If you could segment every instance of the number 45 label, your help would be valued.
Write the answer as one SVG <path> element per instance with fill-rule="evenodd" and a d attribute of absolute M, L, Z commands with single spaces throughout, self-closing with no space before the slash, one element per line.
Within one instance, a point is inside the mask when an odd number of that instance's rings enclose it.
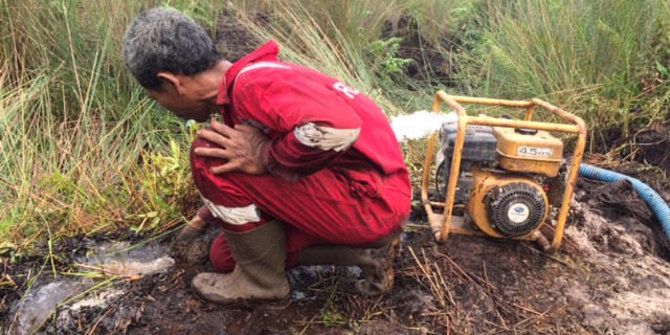
<path fill-rule="evenodd" d="M 530 146 L 522 146 L 518 148 L 517 154 L 521 156 L 534 157 L 548 157 L 548 158 L 553 156 L 553 149 L 551 148 L 529 147 Z"/>

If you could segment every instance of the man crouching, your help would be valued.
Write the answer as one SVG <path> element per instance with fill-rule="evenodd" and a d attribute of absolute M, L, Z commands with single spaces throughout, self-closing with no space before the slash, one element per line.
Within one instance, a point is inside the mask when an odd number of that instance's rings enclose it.
<path fill-rule="evenodd" d="M 200 131 L 191 149 L 191 171 L 205 206 L 177 238 L 184 239 L 203 228 L 206 222 L 218 223 L 224 231 L 211 243 L 210 258 L 212 267 L 221 273 L 199 273 L 192 281 L 193 288 L 206 299 L 221 303 L 244 299 L 282 299 L 291 292 L 284 270 L 295 266 L 323 264 L 360 266 L 365 276 L 356 286 L 363 294 L 374 295 L 388 291 L 393 285 L 392 258 L 399 234 L 410 210 L 411 186 L 398 143 L 384 114 L 377 105 L 358 91 L 337 80 L 305 67 L 278 61 L 279 47 L 273 40 L 233 64 L 221 56 L 204 30 L 180 12 L 170 9 L 151 9 L 140 14 L 130 25 L 124 38 L 123 51 L 126 64 L 148 95 L 181 118 L 205 121 L 214 113 L 221 113 L 224 123 L 212 122 L 211 127 Z"/>

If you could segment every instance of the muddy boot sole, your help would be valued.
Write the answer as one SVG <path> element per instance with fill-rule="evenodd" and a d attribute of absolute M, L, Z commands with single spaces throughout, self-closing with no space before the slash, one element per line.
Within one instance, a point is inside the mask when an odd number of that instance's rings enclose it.
<path fill-rule="evenodd" d="M 272 306 L 279 307 L 287 305 L 291 303 L 291 295 L 278 299 L 263 299 L 259 298 L 245 299 L 239 298 L 234 300 L 220 301 L 212 301 L 206 297 L 194 287 L 191 284 L 191 288 L 195 295 L 200 301 L 211 304 L 223 307 L 240 307 L 248 309 L 255 309 L 261 306 Z"/>

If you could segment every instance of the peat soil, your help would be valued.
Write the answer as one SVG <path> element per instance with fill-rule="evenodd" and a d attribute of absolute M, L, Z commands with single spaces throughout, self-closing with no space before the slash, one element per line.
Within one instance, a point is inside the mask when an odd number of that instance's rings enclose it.
<path fill-rule="evenodd" d="M 39 333 L 56 334 L 353 334 L 670 334 L 670 267 L 667 244 L 663 244 L 657 222 L 626 184 L 602 185 L 581 179 L 573 203 L 564 241 L 559 251 L 546 254 L 533 243 L 452 235 L 444 245 L 434 242 L 420 210 L 416 210 L 402 237 L 401 251 L 394 264 L 396 283 L 392 292 L 376 298 L 363 297 L 352 289 L 361 272 L 356 267 L 301 267 L 287 272 L 293 290 L 290 298 L 279 302 L 224 306 L 208 303 L 197 296 L 188 284 L 195 273 L 211 270 L 207 257 L 207 243 L 218 233 L 214 227 L 193 243 L 174 247 L 169 236 L 162 241 L 131 251 L 117 251 L 130 245 L 121 236 L 65 239 L 54 246 L 56 279 L 47 258 L 33 257 L 14 265 L 7 256 L 0 257 L 3 278 L 10 278 L 14 284 L 0 287 L 0 332 L 11 334 Z M 63 274 L 85 271 L 99 278 L 81 280 Z M 37 311 L 44 319 L 42 325 L 36 316 L 22 316 Z M 552 229 L 550 224 L 543 232 L 550 238 Z M 110 261 L 109 253 L 124 258 Z M 102 283 L 107 286 L 89 290 Z"/>

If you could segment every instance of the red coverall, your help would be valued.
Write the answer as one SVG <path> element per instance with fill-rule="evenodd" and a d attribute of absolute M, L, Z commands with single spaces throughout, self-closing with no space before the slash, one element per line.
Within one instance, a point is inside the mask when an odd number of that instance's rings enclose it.
<path fill-rule="evenodd" d="M 198 214 L 207 221 L 216 221 L 228 230 L 240 232 L 250 230 L 275 218 L 287 225 L 287 267 L 297 266 L 297 252 L 310 245 L 321 244 L 360 246 L 375 241 L 397 230 L 409 216 L 411 197 L 409 176 L 397 141 L 383 112 L 369 98 L 336 80 L 310 69 L 276 60 L 280 49 L 275 42 L 271 41 L 234 64 L 227 72 L 220 88 L 218 99 L 226 125 L 249 124 L 260 129 L 271 139 L 263 149 L 263 159 L 269 173 L 264 175 L 253 175 L 237 172 L 216 175 L 209 172 L 210 167 L 224 164 L 224 160 L 197 156 L 192 152 L 195 147 L 213 147 L 212 143 L 198 139 L 192 144 L 191 157 L 192 174 L 206 207 Z M 219 271 L 231 271 L 235 264 L 226 242 L 225 235 L 221 233 L 212 244 L 210 256 L 213 267 Z"/>

